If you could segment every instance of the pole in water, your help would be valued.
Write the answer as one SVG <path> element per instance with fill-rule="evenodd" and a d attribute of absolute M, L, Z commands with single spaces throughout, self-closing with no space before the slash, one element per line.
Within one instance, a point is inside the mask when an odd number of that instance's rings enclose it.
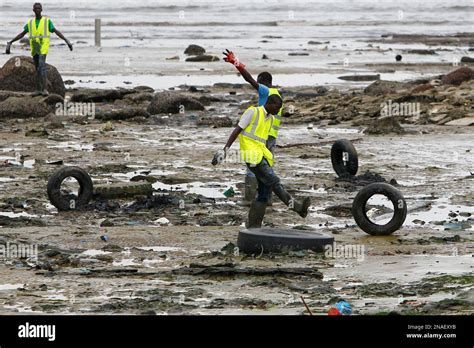
<path fill-rule="evenodd" d="M 96 18 L 95 21 L 95 45 L 96 47 L 100 47 L 101 45 L 101 20 L 100 18 Z"/>

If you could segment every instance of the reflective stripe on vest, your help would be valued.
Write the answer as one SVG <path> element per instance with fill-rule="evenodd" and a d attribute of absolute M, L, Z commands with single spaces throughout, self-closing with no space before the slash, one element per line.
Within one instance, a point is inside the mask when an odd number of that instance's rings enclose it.
<path fill-rule="evenodd" d="M 50 34 L 49 31 L 48 22 L 48 18 L 46 17 L 42 17 L 39 24 L 38 28 L 36 28 L 36 19 L 31 19 L 29 23 L 29 38 L 32 39 L 38 39 L 49 38 Z M 41 25 L 41 21 L 43 21 L 43 35 L 35 35 Z"/>
<path fill-rule="evenodd" d="M 267 139 L 260 137 L 255 134 L 257 129 L 257 127 L 260 121 L 261 115 L 261 110 L 262 109 L 258 108 L 256 110 L 257 113 L 255 121 L 253 123 L 252 128 L 250 132 L 244 131 L 246 130 L 241 131 L 241 134 L 259 142 L 266 144 L 266 141 Z M 273 118 L 272 121 L 272 125 L 273 123 Z"/>
<path fill-rule="evenodd" d="M 281 117 L 283 109 L 283 104 L 277 115 L 273 115 L 275 119 L 271 129 L 270 130 L 269 135 L 274 137 L 277 138 L 278 136 L 279 127 L 281 122 Z M 275 94 L 281 97 L 280 93 L 279 93 L 278 89 L 274 88 L 269 88 L 269 96 Z"/>

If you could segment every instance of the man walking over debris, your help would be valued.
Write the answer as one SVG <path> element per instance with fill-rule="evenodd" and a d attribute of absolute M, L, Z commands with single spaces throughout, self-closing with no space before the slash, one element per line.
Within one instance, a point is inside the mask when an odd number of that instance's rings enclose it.
<path fill-rule="evenodd" d="M 50 18 L 42 16 L 42 5 L 39 3 L 34 3 L 33 10 L 35 14 L 35 19 L 30 19 L 24 27 L 24 30 L 13 39 L 7 43 L 6 54 L 10 54 L 10 50 L 12 43 L 19 40 L 29 33 L 29 39 L 31 51 L 36 70 L 36 92 L 32 95 L 48 95 L 47 86 L 47 78 L 46 57 L 49 51 L 50 39 L 50 33 L 54 33 L 59 37 L 65 41 L 71 51 L 73 50 L 73 46 L 71 42 L 65 38 L 61 32 L 55 28 Z"/>
<path fill-rule="evenodd" d="M 255 107 L 253 106 L 246 110 L 242 116 L 238 124 L 231 134 L 223 150 L 218 151 L 213 158 L 212 164 L 215 165 L 221 162 L 225 159 L 227 152 L 238 136 L 239 136 L 241 159 L 246 163 L 247 167 L 255 176 L 258 183 L 258 196 L 252 203 L 249 212 L 247 228 L 261 228 L 270 192 L 272 191 L 291 209 L 299 214 L 303 218 L 307 216 L 310 203 L 310 198 L 306 197 L 302 200 L 295 199 L 286 191 L 281 183 L 279 178 L 274 172 L 272 168 L 273 164 L 273 155 L 266 145 L 267 140 L 274 121 L 274 115 L 278 113 L 282 106 L 283 102 L 279 95 L 274 94 L 269 96 L 264 106 Z"/>
<path fill-rule="evenodd" d="M 258 91 L 259 98 L 258 103 L 259 106 L 263 106 L 270 95 L 276 95 L 281 96 L 277 88 L 272 87 L 272 75 L 268 72 L 262 72 L 257 76 L 257 80 L 254 79 L 250 73 L 246 70 L 246 66 L 236 58 L 234 53 L 226 48 L 226 52 L 222 52 L 225 56 L 223 60 L 234 65 L 243 77 L 252 87 Z M 276 143 L 276 141 L 280 127 L 283 105 L 274 116 L 274 122 L 270 130 L 267 142 L 266 143 L 267 148 L 274 154 Z M 251 171 L 247 171 L 245 183 L 244 203 L 253 201 L 257 184 L 255 177 Z"/>

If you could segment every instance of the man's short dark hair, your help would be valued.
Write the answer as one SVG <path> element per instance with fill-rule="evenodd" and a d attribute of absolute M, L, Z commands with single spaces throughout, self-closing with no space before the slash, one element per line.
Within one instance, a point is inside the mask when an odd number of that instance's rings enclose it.
<path fill-rule="evenodd" d="M 257 81 L 261 83 L 268 84 L 270 87 L 272 84 L 272 75 L 268 72 L 262 72 L 258 75 L 257 80 Z"/>
<path fill-rule="evenodd" d="M 273 94 L 268 97 L 267 103 L 272 104 L 279 104 L 280 109 L 283 104 L 282 98 L 278 95 L 277 94 Z"/>
<path fill-rule="evenodd" d="M 42 4 L 38 2 L 34 3 L 33 7 L 38 6 L 38 5 L 42 7 Z"/>

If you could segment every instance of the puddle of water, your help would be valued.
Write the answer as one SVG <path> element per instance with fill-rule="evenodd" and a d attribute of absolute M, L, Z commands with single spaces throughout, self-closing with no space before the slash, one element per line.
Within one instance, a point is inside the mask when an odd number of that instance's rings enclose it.
<path fill-rule="evenodd" d="M 166 260 L 160 259 L 155 259 L 149 260 L 151 259 L 145 259 L 143 262 L 143 266 L 149 268 L 154 268 L 156 264 L 158 264 L 163 262 Z"/>
<path fill-rule="evenodd" d="M 158 189 L 171 191 L 173 188 L 173 191 L 188 191 L 188 193 L 201 195 L 208 198 L 226 198 L 224 194 L 223 194 L 228 188 L 232 186 L 235 191 L 236 182 L 229 182 L 225 183 L 221 182 L 210 182 L 206 183 L 198 182 L 194 182 L 183 184 L 168 185 L 160 182 L 153 183 L 153 187 L 156 191 Z"/>
<path fill-rule="evenodd" d="M 183 75 L 152 75 L 148 74 L 138 75 L 106 75 L 100 75 L 100 82 L 91 80 L 83 81 L 84 77 L 73 75 L 69 75 L 64 78 L 76 81 L 75 87 L 104 88 L 126 87 L 128 88 L 143 85 L 151 86 L 155 89 L 165 89 L 181 85 L 184 77 Z M 275 74 L 274 78 L 282 85 L 290 87 L 295 86 L 314 86 L 316 81 L 320 84 L 330 84 L 341 85 L 350 87 L 361 86 L 365 86 L 371 83 L 366 81 L 347 81 L 339 79 L 337 74 L 329 73 L 297 73 Z M 234 74 L 229 75 L 215 74 L 189 74 L 185 76 L 187 85 L 202 86 L 212 86 L 216 81 L 230 83 L 241 83 L 242 79 Z M 387 80 L 400 81 L 406 79 L 413 79 L 420 76 L 418 74 L 398 71 L 393 73 L 382 73 L 380 79 Z M 191 69 L 192 73 L 197 70 Z M 125 81 L 130 84 L 124 84 Z"/>
<path fill-rule="evenodd" d="M 91 144 L 81 144 L 66 142 L 60 142 L 60 143 L 53 145 L 48 145 L 47 148 L 55 148 L 64 149 L 64 151 L 75 151 L 73 150 L 80 151 L 93 151 L 95 145 Z"/>
<path fill-rule="evenodd" d="M 9 182 L 17 180 L 18 179 L 6 177 L 0 177 L 0 182 Z"/>
<path fill-rule="evenodd" d="M 323 270 L 325 275 L 325 279 L 351 277 L 354 281 L 373 282 L 382 282 L 395 281 L 403 284 L 409 282 L 419 280 L 428 276 L 432 276 L 445 274 L 454 275 L 459 275 L 467 273 L 472 273 L 473 263 L 473 259 L 472 254 L 454 256 L 444 255 L 402 255 L 390 257 L 390 263 L 387 263 L 387 256 L 375 256 L 365 255 L 364 260 L 359 262 L 349 259 L 344 262 L 350 266 L 336 269 L 330 268 Z"/>
<path fill-rule="evenodd" d="M 109 176 L 123 180 L 130 181 L 131 178 L 137 175 L 145 175 L 145 174 L 140 173 L 144 170 L 136 170 L 138 171 L 133 171 L 125 173 L 113 173 Z M 177 173 L 176 171 L 172 171 L 160 170 L 154 169 L 156 170 L 153 170 L 148 174 L 147 175 L 152 176 L 160 176 L 173 175 Z M 138 166 L 141 168 L 146 168 L 143 166 Z M 127 166 L 132 168 L 132 165 Z"/>
<path fill-rule="evenodd" d="M 401 179 L 396 181 L 402 186 L 411 187 L 422 185 L 424 185 L 425 181 L 425 176 L 417 176 L 413 175 L 410 179 L 404 179 L 406 180 Z"/>
<path fill-rule="evenodd" d="M 1 306 L 5 309 L 8 309 L 15 310 L 19 313 L 29 313 L 34 312 L 30 306 L 27 306 L 22 303 L 19 303 L 15 305 L 5 305 Z"/>
<path fill-rule="evenodd" d="M 24 284 L 19 283 L 17 284 L 0 284 L 0 291 L 11 290 L 15 290 L 19 288 L 23 288 Z"/>
<path fill-rule="evenodd" d="M 28 160 L 21 162 L 16 160 L 16 157 L 12 157 L 0 156 L 0 161 L 5 161 L 9 164 L 13 166 L 20 167 L 28 168 L 29 169 L 33 168 L 34 165 L 36 161 L 35 160 L 35 159 Z"/>
<path fill-rule="evenodd" d="M 26 149 L 22 148 L 17 148 L 7 147 L 3 147 L 1 148 L 0 148 L 2 152 L 16 152 L 23 151 Z"/>
<path fill-rule="evenodd" d="M 112 252 L 107 252 L 102 250 L 94 249 L 90 249 L 81 253 L 82 255 L 91 256 L 104 255 L 109 254 Z"/>
<path fill-rule="evenodd" d="M 69 298 L 64 295 L 60 294 L 50 294 L 52 295 L 47 295 L 43 298 L 50 300 L 55 300 L 66 301 L 70 300 Z"/>
<path fill-rule="evenodd" d="M 328 193 L 326 189 L 323 187 L 317 188 L 316 190 L 313 186 L 311 189 L 303 190 L 299 190 L 299 192 L 306 192 L 316 194 L 326 194 Z"/>
<path fill-rule="evenodd" d="M 417 219 L 430 223 L 430 227 L 440 230 L 444 230 L 443 225 L 436 225 L 429 222 L 448 220 L 453 219 L 449 215 L 450 212 L 466 212 L 471 213 L 471 216 L 474 215 L 474 207 L 470 207 L 461 205 L 453 205 L 449 203 L 449 199 L 445 198 L 441 198 L 434 201 L 429 209 L 424 211 L 418 211 L 411 213 L 407 217 L 405 224 L 409 226 L 413 226 L 417 225 L 412 221 Z M 459 222 L 467 221 L 468 217 L 464 217 L 459 215 L 455 217 L 457 218 Z M 474 226 L 472 226 L 466 230 L 473 230 Z"/>
<path fill-rule="evenodd" d="M 32 215 L 25 212 L 21 212 L 17 213 L 13 212 L 0 212 L 0 216 L 6 216 L 11 218 L 24 217 L 30 218 L 34 218 L 39 217 L 36 215 Z"/>
<path fill-rule="evenodd" d="M 452 293 L 443 292 L 437 293 L 427 296 L 420 296 L 386 297 L 374 298 L 370 297 L 366 297 L 362 299 L 355 299 L 350 302 L 356 310 L 358 308 L 363 309 L 364 315 L 371 311 L 375 312 L 379 312 L 383 310 L 393 310 L 397 307 L 401 305 L 401 302 L 406 300 L 411 301 L 415 301 L 420 304 L 425 303 L 437 302 L 446 299 L 451 299 L 456 297 L 456 294 Z M 371 305 L 367 307 L 366 303 L 371 303 Z"/>
<path fill-rule="evenodd" d="M 23 166 L 26 168 L 33 168 L 34 164 L 35 164 L 35 160 L 33 158 L 32 160 L 28 160 L 24 161 Z"/>
<path fill-rule="evenodd" d="M 452 220 L 452 218 L 448 215 L 452 212 L 464 212 L 471 213 L 472 217 L 474 214 L 474 207 L 450 204 L 450 200 L 447 198 L 442 198 L 432 201 L 431 207 L 425 210 L 409 212 L 403 226 L 412 227 L 417 227 L 421 226 L 413 221 L 418 220 L 424 221 L 432 228 L 438 230 L 444 230 L 445 226 L 432 223 L 437 221 Z M 388 213 L 373 219 L 378 224 L 383 224 L 388 223 L 392 216 L 392 214 Z M 465 222 L 470 218 L 468 217 L 459 215 L 455 217 L 459 220 L 453 223 Z M 463 230 L 474 230 L 474 224 L 469 228 L 463 228 Z"/>
<path fill-rule="evenodd" d="M 317 142 L 322 140 L 318 138 L 322 136 L 324 137 L 333 136 L 338 134 L 345 135 L 353 134 L 354 135 L 360 133 L 360 130 L 355 128 L 340 128 L 334 127 L 320 128 L 316 127 L 310 128 L 306 125 L 302 126 L 287 127 L 282 134 L 282 138 L 286 144 L 286 142 L 310 142 L 313 140 Z"/>
<path fill-rule="evenodd" d="M 147 251 L 163 252 L 168 251 L 184 251 L 184 249 L 177 247 L 156 246 L 144 246 L 142 247 L 137 247 L 137 249 L 139 249 Z"/>
<path fill-rule="evenodd" d="M 120 261 L 114 261 L 112 265 L 115 266 L 120 266 L 124 267 L 129 266 L 140 266 L 140 264 L 134 261 L 136 260 L 132 258 L 125 258 Z"/>

